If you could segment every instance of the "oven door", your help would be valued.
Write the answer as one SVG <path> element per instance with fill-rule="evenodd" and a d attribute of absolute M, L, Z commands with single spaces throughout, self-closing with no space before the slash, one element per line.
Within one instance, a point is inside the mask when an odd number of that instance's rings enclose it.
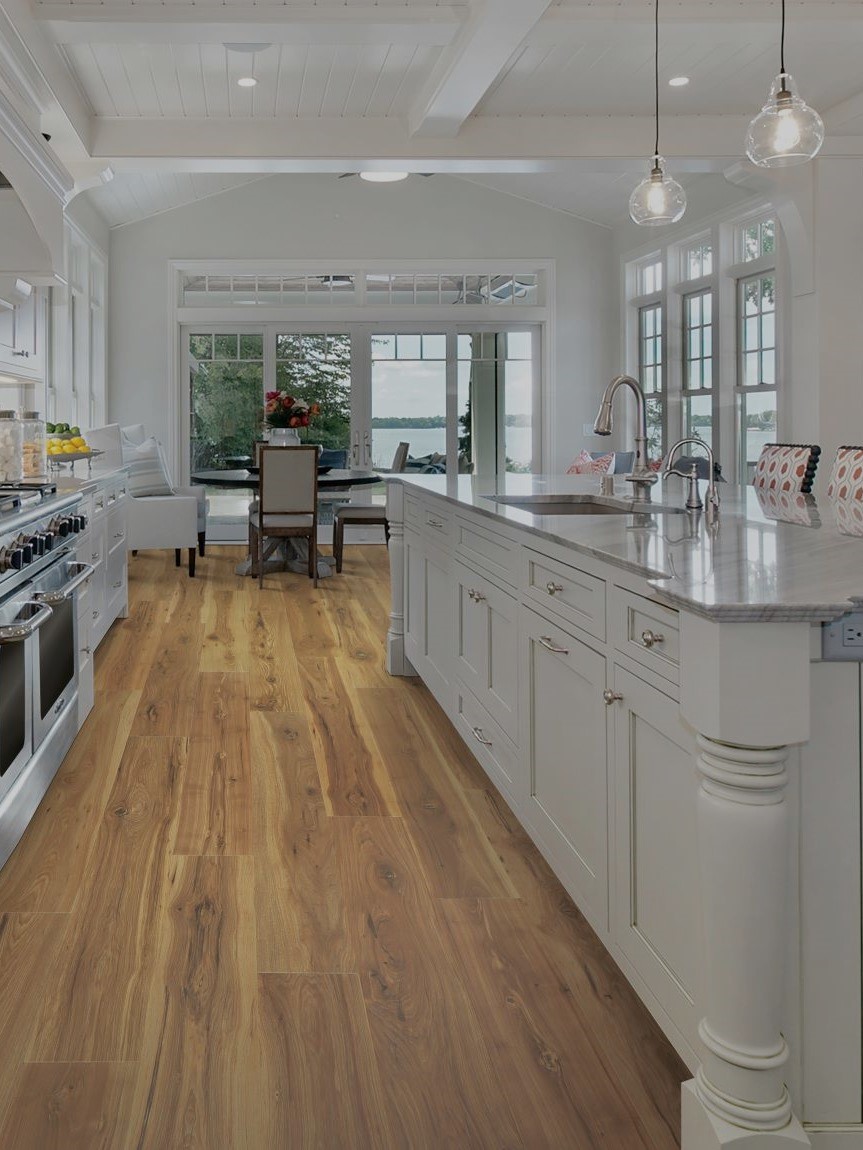
<path fill-rule="evenodd" d="M 34 581 L 30 588 L 31 596 L 36 601 L 51 606 L 51 617 L 39 629 L 34 651 L 33 700 L 33 750 L 37 750 L 65 708 L 77 698 L 78 664 L 78 628 L 76 592 L 95 572 L 92 566 L 66 559 Z"/>
<path fill-rule="evenodd" d="M 32 756 L 32 683 L 34 650 L 37 640 L 37 632 L 51 617 L 51 608 L 46 605 L 31 602 L 24 596 L 18 596 L 0 605 L 0 796 L 6 793 Z"/>

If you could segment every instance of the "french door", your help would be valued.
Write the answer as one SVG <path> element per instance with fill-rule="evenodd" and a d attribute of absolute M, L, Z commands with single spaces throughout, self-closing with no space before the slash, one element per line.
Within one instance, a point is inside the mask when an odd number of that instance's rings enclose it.
<path fill-rule="evenodd" d="M 253 454 L 254 441 L 261 436 L 265 392 L 280 388 L 320 406 L 320 414 L 300 438 L 343 453 L 350 467 L 389 468 L 399 443 L 408 442 L 412 467 L 453 474 L 465 470 L 492 477 L 506 470 L 541 470 L 540 415 L 540 326 L 365 323 L 336 324 L 195 325 L 182 328 L 182 336 L 189 401 L 179 442 L 188 445 L 183 462 L 190 472 L 239 465 Z"/>

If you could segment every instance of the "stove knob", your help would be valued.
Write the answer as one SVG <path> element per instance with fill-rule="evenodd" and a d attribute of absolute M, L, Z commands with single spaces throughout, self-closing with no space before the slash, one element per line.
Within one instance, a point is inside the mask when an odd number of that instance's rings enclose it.
<path fill-rule="evenodd" d="M 47 530 L 41 536 L 43 543 L 45 552 L 51 551 L 55 540 L 55 535 L 53 531 Z"/>
<path fill-rule="evenodd" d="M 28 542 L 21 545 L 21 550 L 23 553 L 23 561 L 25 565 L 31 563 L 34 558 L 34 549 L 31 543 Z"/>
<path fill-rule="evenodd" d="M 80 523 L 80 530 L 83 531 L 87 530 L 88 522 L 87 517 L 84 515 L 80 515 L 77 517 Z"/>
<path fill-rule="evenodd" d="M 22 569 L 25 564 L 24 549 L 19 547 L 15 547 L 7 552 L 8 562 L 10 567 L 17 570 Z"/>
<path fill-rule="evenodd" d="M 73 530 L 77 533 L 81 532 L 85 529 L 86 521 L 84 516 L 80 515 L 76 515 L 72 517 L 73 519 Z"/>
<path fill-rule="evenodd" d="M 65 537 L 70 533 L 71 523 L 69 519 L 65 518 L 58 521 L 56 529 L 60 536 Z"/>
<path fill-rule="evenodd" d="M 27 542 L 32 547 L 34 558 L 38 558 L 43 556 L 45 552 L 44 537 L 38 534 L 29 538 Z"/>

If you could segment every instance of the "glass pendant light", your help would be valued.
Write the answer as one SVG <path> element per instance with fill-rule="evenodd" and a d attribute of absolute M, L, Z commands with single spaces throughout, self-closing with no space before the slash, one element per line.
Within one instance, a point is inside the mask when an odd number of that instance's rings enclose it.
<path fill-rule="evenodd" d="M 785 44 L 785 0 L 782 0 L 781 21 L 780 72 L 774 80 L 767 103 L 749 125 L 746 138 L 746 155 L 757 166 L 772 168 L 792 166 L 810 161 L 816 156 L 823 144 L 825 129 L 820 115 L 799 96 L 795 82 L 785 68 L 784 48 Z"/>
<path fill-rule="evenodd" d="M 651 170 L 647 178 L 640 182 L 631 195 L 629 203 L 630 218 L 639 226 L 654 226 L 674 223 L 681 219 L 686 209 L 686 196 L 683 187 L 665 171 L 665 160 L 659 153 L 659 0 L 655 1 L 655 144 Z"/>

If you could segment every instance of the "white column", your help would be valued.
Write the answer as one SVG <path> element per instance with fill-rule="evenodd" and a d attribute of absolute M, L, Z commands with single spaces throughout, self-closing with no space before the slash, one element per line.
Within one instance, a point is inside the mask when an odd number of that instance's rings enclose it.
<path fill-rule="evenodd" d="M 405 620 L 404 616 L 405 604 L 404 504 L 404 488 L 401 483 L 390 481 L 387 485 L 387 517 L 389 525 L 389 553 L 391 584 L 391 607 L 389 627 L 387 635 L 387 672 L 394 676 L 410 676 L 416 673 L 405 656 L 404 643 Z"/>
<path fill-rule="evenodd" d="M 809 693 L 808 626 L 797 624 L 719 624 L 687 616 L 682 617 L 681 710 L 699 733 L 697 819 L 704 967 L 700 1022 L 701 1062 L 694 1079 L 682 1087 L 682 1150 L 796 1150 L 811 1144 L 793 1111 L 784 1076 L 790 1052 L 782 1030 L 791 1006 L 785 997 L 785 956 L 791 944 L 788 909 L 795 892 L 789 880 L 788 863 L 792 827 L 787 792 L 787 746 L 808 739 Z"/>

